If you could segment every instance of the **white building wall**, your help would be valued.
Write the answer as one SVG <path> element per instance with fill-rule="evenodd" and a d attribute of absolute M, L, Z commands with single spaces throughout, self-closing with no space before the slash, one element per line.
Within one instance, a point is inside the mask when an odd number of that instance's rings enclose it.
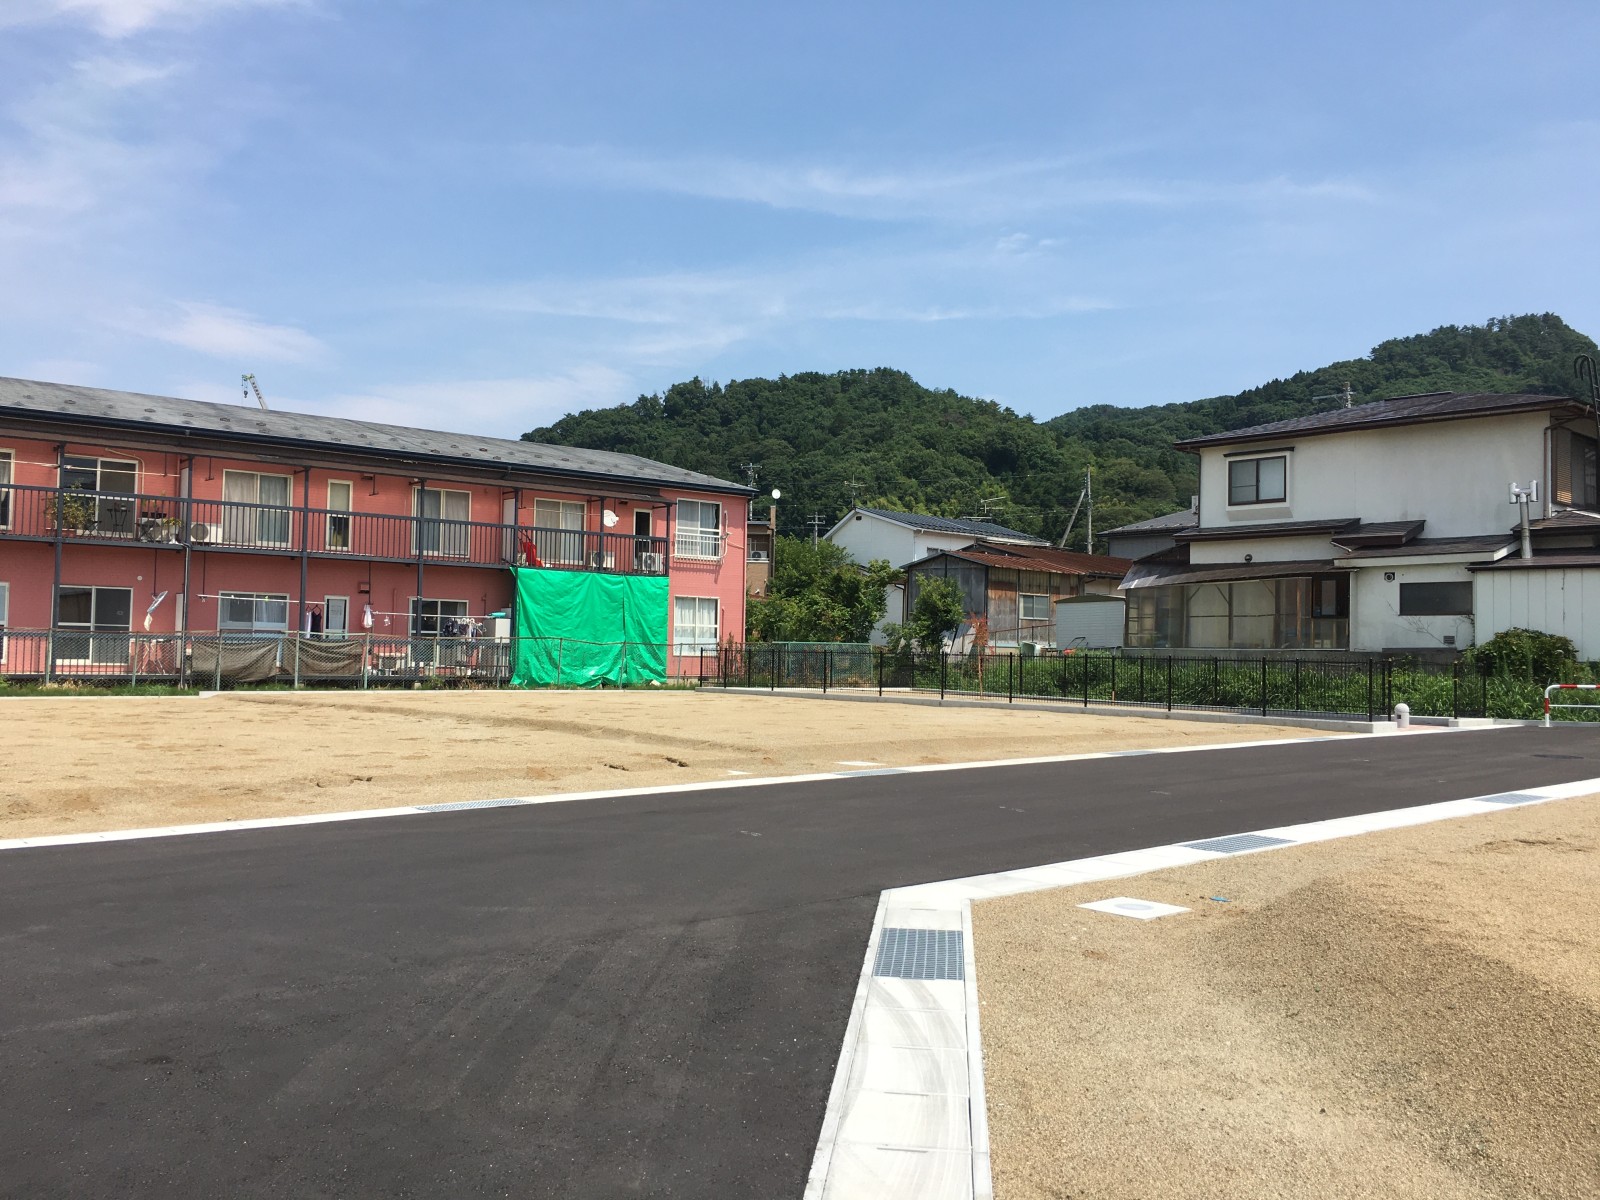
<path fill-rule="evenodd" d="M 897 568 L 926 557 L 936 551 L 963 549 L 978 539 L 970 534 L 940 533 L 914 530 L 872 515 L 856 514 L 859 519 L 850 519 L 828 534 L 828 540 L 846 549 L 857 563 L 864 565 L 876 559 L 885 559 Z M 873 645 L 884 645 L 883 626 L 888 623 L 904 623 L 904 588 L 891 587 L 886 592 L 886 615 L 875 626 L 870 639 Z"/>
<path fill-rule="evenodd" d="M 1473 577 L 1462 564 L 1390 564 L 1365 567 L 1351 575 L 1351 650 L 1376 652 L 1386 649 L 1450 649 L 1444 638 L 1455 637 L 1454 648 L 1461 649 L 1475 644 L 1475 623 L 1471 616 L 1401 616 L 1399 609 L 1399 590 L 1402 583 L 1469 582 Z M 1389 572 L 1396 576 L 1392 581 L 1384 578 Z"/>
<path fill-rule="evenodd" d="M 1277 562 L 1327 560 L 1345 552 L 1336 547 L 1327 536 L 1262 538 L 1194 542 L 1190 544 L 1190 559 L 1192 564 L 1223 563 L 1241 563 L 1246 554 L 1251 554 L 1253 562 Z"/>
<path fill-rule="evenodd" d="M 1482 642 L 1509 628 L 1525 628 L 1568 637 L 1575 643 L 1580 658 L 1589 661 L 1600 659 L 1600 568 L 1577 568 L 1569 569 L 1480 571 L 1473 577 L 1478 640 Z"/>
<path fill-rule="evenodd" d="M 1518 515 L 1508 501 L 1508 484 L 1539 479 L 1541 503 L 1547 499 L 1545 434 L 1550 420 L 1547 413 L 1527 413 L 1300 437 L 1260 443 L 1262 451 L 1288 445 L 1287 504 L 1228 506 L 1228 451 L 1255 451 L 1254 445 L 1221 446 L 1201 452 L 1201 525 L 1358 517 L 1367 522 L 1426 520 L 1425 537 L 1467 536 L 1509 530 Z"/>

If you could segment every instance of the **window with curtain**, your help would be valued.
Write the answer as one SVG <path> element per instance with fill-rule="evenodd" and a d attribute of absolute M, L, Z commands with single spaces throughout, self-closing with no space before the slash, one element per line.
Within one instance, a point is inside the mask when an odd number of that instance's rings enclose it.
<path fill-rule="evenodd" d="M 681 558 L 720 561 L 722 554 L 721 503 L 680 499 L 676 504 L 677 523 L 674 553 Z"/>
<path fill-rule="evenodd" d="M 287 594 L 272 594 L 224 592 L 219 595 L 219 631 L 241 633 L 274 633 L 287 631 L 289 620 L 289 598 Z"/>
<path fill-rule="evenodd" d="M 535 545 L 541 562 L 551 565 L 578 565 L 584 562 L 584 534 L 587 506 L 583 502 L 543 499 L 536 499 L 534 503 Z"/>
<path fill-rule="evenodd" d="M 292 478 L 288 476 L 229 470 L 225 470 L 223 476 L 223 540 L 229 545 L 287 547 L 290 541 L 290 511 Z"/>
<path fill-rule="evenodd" d="M 415 552 L 443 557 L 468 558 L 470 546 L 470 492 L 423 487 L 418 489 L 416 495 L 417 523 Z"/>
<path fill-rule="evenodd" d="M 714 597 L 676 597 L 674 601 L 673 620 L 673 653 L 678 654 L 692 654 L 704 649 L 715 648 L 718 643 L 718 600 Z"/>

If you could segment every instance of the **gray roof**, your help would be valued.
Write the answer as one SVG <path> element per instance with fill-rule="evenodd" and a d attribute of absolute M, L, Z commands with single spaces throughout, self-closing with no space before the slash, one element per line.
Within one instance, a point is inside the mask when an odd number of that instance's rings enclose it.
<path fill-rule="evenodd" d="M 1489 556 L 1515 544 L 1515 540 L 1506 534 L 1492 534 L 1454 537 L 1428 538 L 1417 538 L 1401 545 L 1374 545 L 1355 548 L 1344 555 L 1342 559 L 1386 559 L 1403 557 L 1472 554 Z"/>
<path fill-rule="evenodd" d="M 643 483 L 749 494 L 751 489 L 732 482 L 628 454 L 421 429 L 356 420 L 0 377 L 0 414 L 96 426 L 113 425 L 234 439 L 244 442 L 289 444 L 326 450 L 448 463 L 460 467 L 509 469 L 568 476 L 602 477 Z"/>
<path fill-rule="evenodd" d="M 1124 590 L 1183 584 L 1295 577 L 1348 571 L 1354 569 L 1332 560 L 1304 560 L 1258 563 L 1187 564 L 1158 561 L 1152 558 L 1135 561 L 1121 585 Z"/>
<path fill-rule="evenodd" d="M 1277 421 L 1228 432 L 1200 436 L 1175 443 L 1176 448 L 1187 449 L 1308 434 L 1334 433 L 1348 430 L 1411 424 L 1568 407 L 1580 410 L 1584 407 L 1572 398 L 1546 395 L 1438 392 L 1390 399 Z"/>
<path fill-rule="evenodd" d="M 861 507 L 854 510 L 896 522 L 909 527 L 926 531 L 967 535 L 980 538 L 1015 540 L 1029 544 L 1049 545 L 1049 540 L 1006 528 L 990 521 L 946 518 L 932 515 Z"/>
<path fill-rule="evenodd" d="M 1345 531 L 1354 532 L 1360 524 L 1359 517 L 1277 522 L 1247 523 L 1227 526 L 1197 527 L 1177 535 L 1177 540 L 1183 542 L 1300 536 L 1326 533 L 1333 536 Z"/>
<path fill-rule="evenodd" d="M 1104 536 L 1150 533 L 1165 533 L 1195 527 L 1198 523 L 1198 513 L 1192 508 L 1165 514 L 1104 531 Z"/>

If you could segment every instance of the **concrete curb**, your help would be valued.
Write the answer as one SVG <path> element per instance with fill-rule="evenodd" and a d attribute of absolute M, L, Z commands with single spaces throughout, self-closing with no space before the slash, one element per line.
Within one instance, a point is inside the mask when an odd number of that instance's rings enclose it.
<path fill-rule="evenodd" d="M 971 910 L 972 901 L 1130 876 L 1211 860 L 1504 810 L 1509 807 L 1600 792 L 1600 778 L 1249 832 L 1278 843 L 1230 852 L 1176 844 L 884 891 L 881 895 L 804 1200 L 993 1200 Z M 962 934 L 964 979 L 942 993 L 946 1006 L 959 995 L 960 1013 L 942 1009 L 941 1016 L 960 1019 L 966 1080 L 953 1081 L 950 1055 L 931 1022 L 918 1026 L 909 1000 L 873 983 L 877 951 L 887 920 Z"/>

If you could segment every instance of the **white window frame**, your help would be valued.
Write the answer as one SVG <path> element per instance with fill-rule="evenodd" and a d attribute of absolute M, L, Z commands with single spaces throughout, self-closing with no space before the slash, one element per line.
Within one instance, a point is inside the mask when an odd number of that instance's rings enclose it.
<path fill-rule="evenodd" d="M 15 481 L 14 461 L 15 457 L 14 450 L 0 448 L 0 529 L 8 529 L 12 527 L 12 495 L 11 486 Z"/>
<path fill-rule="evenodd" d="M 465 560 L 471 557 L 471 490 L 416 485 L 413 489 L 413 552 L 427 557 Z M 464 516 L 447 516 L 448 498 L 453 496 L 465 497 L 466 507 Z M 426 516 L 423 511 L 425 498 L 429 493 L 439 496 L 439 516 Z M 424 546 L 423 532 L 430 524 L 436 532 L 435 545 L 431 548 Z"/>
<path fill-rule="evenodd" d="M 547 565 L 577 566 L 584 563 L 585 536 L 588 508 L 587 502 L 547 498 L 535 498 L 533 503 L 534 543 L 540 561 Z M 548 523 L 553 515 L 555 523 Z"/>
<path fill-rule="evenodd" d="M 223 473 L 223 502 L 221 510 L 224 543 L 231 545 L 283 548 L 290 546 L 293 537 L 293 523 L 289 516 L 293 510 L 293 475 L 224 468 Z M 282 504 L 261 501 L 261 481 L 267 478 L 284 481 L 286 499 Z M 229 477 L 253 479 L 252 500 L 229 499 Z M 267 520 L 277 520 L 280 513 L 285 536 L 280 540 L 263 531 Z M 251 506 L 241 508 L 235 505 Z"/>
<path fill-rule="evenodd" d="M 330 551 L 339 550 L 349 553 L 352 542 L 352 520 L 350 514 L 353 510 L 354 485 L 352 481 L 331 479 L 327 483 L 327 498 L 324 541 L 324 549 Z M 335 503 L 333 490 L 337 487 L 345 488 L 347 494 L 342 506 Z M 342 546 L 335 546 L 335 521 L 343 521 Z"/>
<path fill-rule="evenodd" d="M 1226 472 L 1225 484 L 1228 508 L 1255 508 L 1272 505 L 1287 505 L 1291 487 L 1290 466 L 1291 454 L 1282 452 L 1248 456 L 1241 456 L 1225 460 Z M 1282 463 L 1283 484 L 1281 497 L 1260 498 L 1260 463 L 1275 460 Z M 1255 469 L 1255 486 L 1257 498 L 1253 500 L 1234 500 L 1233 473 L 1235 466 L 1253 465 Z"/>
<path fill-rule="evenodd" d="M 7 645 L 6 630 L 9 618 L 9 582 L 0 580 L 0 665 L 6 662 Z"/>
<path fill-rule="evenodd" d="M 218 632 L 249 635 L 269 635 L 289 632 L 289 612 L 290 596 L 285 593 L 268 593 L 233 591 L 220 591 L 218 597 Z M 236 624 L 224 627 L 224 607 L 229 601 L 252 601 L 252 619 L 249 629 L 243 628 Z M 281 625 L 258 615 L 263 604 L 282 604 L 284 616 Z"/>
<path fill-rule="evenodd" d="M 56 658 L 55 663 L 65 665 L 114 665 L 120 662 L 126 664 L 126 656 L 131 642 L 127 639 L 131 631 L 133 589 L 129 587 L 106 586 L 63 583 L 58 591 L 56 612 L 52 614 L 56 629 L 88 634 L 89 656 L 85 658 Z M 99 619 L 99 592 L 126 592 L 128 596 L 128 625 L 105 627 Z M 89 591 L 91 602 L 89 623 L 65 622 L 60 619 L 60 594 L 68 591 Z M 122 653 L 108 660 L 96 656 L 97 634 L 106 634 L 123 638 Z"/>
<path fill-rule="evenodd" d="M 674 556 L 679 559 L 699 561 L 721 561 L 724 549 L 723 505 L 719 502 L 680 498 L 675 504 L 676 530 L 674 540 Z M 686 510 L 692 505 L 695 517 L 694 523 L 685 523 Z M 706 510 L 711 510 L 714 515 L 714 523 L 708 525 L 704 520 Z"/>
<path fill-rule="evenodd" d="M 1051 620 L 1050 605 L 1051 598 L 1048 594 L 1019 592 L 1018 605 L 1018 622 L 1046 622 Z M 1028 616 L 1026 601 L 1042 601 L 1043 616 Z"/>
<path fill-rule="evenodd" d="M 343 637 L 349 636 L 350 601 L 348 596 L 342 596 L 329 595 L 324 597 L 323 612 L 323 636 L 328 637 L 338 636 Z M 336 632 L 332 627 L 329 620 L 329 616 L 335 603 L 343 606 L 343 623 Z"/>
<path fill-rule="evenodd" d="M 410 624 L 410 637 L 415 638 L 438 638 L 446 636 L 442 631 L 442 624 L 445 619 L 463 618 L 470 615 L 468 602 L 462 599 L 429 597 L 413 597 L 411 601 Z M 423 630 L 422 623 L 424 619 L 432 620 L 434 627 L 431 632 Z M 460 611 L 444 612 L 440 609 L 442 605 L 460 606 Z M 431 615 L 423 611 L 425 606 L 433 606 Z"/>
<path fill-rule="evenodd" d="M 718 597 L 676 596 L 673 602 L 672 652 L 676 655 L 695 654 L 704 649 L 715 649 L 719 643 L 720 631 L 720 601 Z M 709 639 L 704 632 L 708 627 L 704 619 L 708 608 L 710 614 Z M 693 606 L 686 621 L 682 611 L 686 605 Z M 695 635 L 685 637 L 685 629 L 697 631 Z"/>
<path fill-rule="evenodd" d="M 84 465 L 93 462 L 95 481 L 92 489 L 73 488 L 74 492 L 95 496 L 94 533 L 102 537 L 134 537 L 137 531 L 134 519 L 140 485 L 144 464 L 137 458 L 120 459 L 96 455 L 80 455 L 64 454 L 57 472 L 57 489 L 66 493 L 65 475 L 68 471 L 88 469 Z M 107 490 L 104 479 L 107 468 L 132 468 L 133 484 L 131 490 Z M 115 506 L 120 517 L 108 519 L 106 515 L 108 506 Z M 117 470 L 122 474 L 130 473 L 125 470 Z"/>

